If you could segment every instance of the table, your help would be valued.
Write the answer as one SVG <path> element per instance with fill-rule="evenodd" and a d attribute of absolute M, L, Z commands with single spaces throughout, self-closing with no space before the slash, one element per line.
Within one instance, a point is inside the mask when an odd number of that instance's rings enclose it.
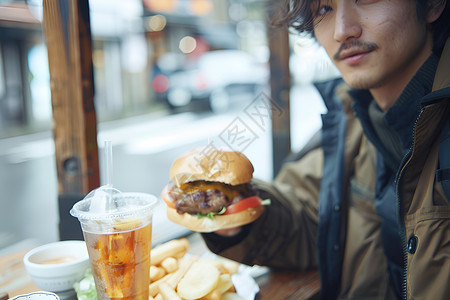
<path fill-rule="evenodd" d="M 255 300 L 286 299 L 296 300 L 315 299 L 319 299 L 320 285 L 320 279 L 318 271 L 314 270 L 306 272 L 301 272 L 282 270 L 272 270 L 268 273 L 254 279 L 260 287 L 260 291 Z"/>
<path fill-rule="evenodd" d="M 26 253 L 29 249 L 26 249 L 5 255 L 0 258 L 0 294 L 4 292 L 8 293 L 10 297 L 31 292 L 40 290 L 33 282 L 30 276 L 26 272 L 23 262 L 23 258 Z"/>
<path fill-rule="evenodd" d="M 300 272 L 284 270 L 278 270 L 268 269 L 268 271 L 256 277 L 255 280 L 259 286 L 260 291 L 255 300 L 275 300 L 290 299 L 294 300 L 311 299 L 317 299 L 320 289 L 320 281 L 318 271 L 314 270 L 306 272 Z M 26 272 L 22 260 L 24 255 L 29 249 L 24 249 L 0 257 L 0 293 L 7 292 L 10 297 L 39 290 L 32 281 L 30 276 Z M 199 234 L 195 233 L 187 237 L 191 246 L 189 253 L 197 255 L 202 255 L 209 251 L 205 245 Z"/>

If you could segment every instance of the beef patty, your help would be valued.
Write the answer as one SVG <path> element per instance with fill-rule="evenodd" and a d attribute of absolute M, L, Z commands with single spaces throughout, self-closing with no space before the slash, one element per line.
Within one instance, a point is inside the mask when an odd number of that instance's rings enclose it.
<path fill-rule="evenodd" d="M 256 194 L 255 190 L 250 183 L 238 185 L 234 186 L 216 182 L 198 181 L 197 181 L 184 184 L 178 188 L 175 185 L 171 184 L 170 189 L 170 195 L 175 200 L 176 209 L 179 214 L 185 213 L 194 214 L 207 214 L 211 212 L 217 212 L 221 211 L 223 207 L 226 207 L 243 199 Z"/>

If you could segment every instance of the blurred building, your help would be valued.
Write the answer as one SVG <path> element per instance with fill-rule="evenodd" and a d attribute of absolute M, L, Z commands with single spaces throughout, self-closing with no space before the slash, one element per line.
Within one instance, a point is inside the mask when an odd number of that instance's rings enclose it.
<path fill-rule="evenodd" d="M 161 91 L 161 85 L 155 86 L 154 78 L 162 71 L 168 72 L 183 68 L 207 51 L 219 49 L 238 49 L 248 52 L 264 63 L 268 58 L 268 49 L 266 43 L 264 1 L 249 0 L 89 0 L 90 10 L 95 88 L 95 101 L 99 122 L 168 109 L 165 102 L 158 101 L 157 93 Z M 0 138 L 47 130 L 51 129 L 51 100 L 47 56 L 42 28 L 42 0 L 0 0 Z"/>
<path fill-rule="evenodd" d="M 45 67 L 42 75 L 39 67 L 28 60 L 29 54 L 33 55 L 36 46 L 42 44 L 42 34 L 40 21 L 33 15 L 24 2 L 9 2 L 4 5 L 0 6 L 0 137 L 8 135 L 16 135 L 33 130 L 28 126 L 32 124 L 38 128 L 48 126 L 51 114 L 51 107 L 49 102 L 45 103 L 41 103 L 42 98 L 32 96 L 32 86 L 42 80 L 48 81 L 48 75 L 45 79 Z"/>

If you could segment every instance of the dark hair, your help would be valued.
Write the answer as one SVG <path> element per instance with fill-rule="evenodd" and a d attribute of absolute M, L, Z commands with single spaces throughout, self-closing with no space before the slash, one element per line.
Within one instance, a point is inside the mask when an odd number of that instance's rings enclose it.
<path fill-rule="evenodd" d="M 276 26 L 287 26 L 301 33 L 308 33 L 314 36 L 314 17 L 315 13 L 312 9 L 314 1 L 318 2 L 323 1 L 331 2 L 333 0 L 282 0 L 280 11 L 275 16 L 272 23 Z M 449 36 L 450 20 L 450 0 L 447 0 L 445 7 L 440 17 L 436 21 L 431 24 L 433 32 L 433 52 L 440 55 L 446 41 Z M 427 10 L 430 6 L 442 4 L 445 0 L 414 0 L 416 4 L 416 11 L 419 20 L 425 20 Z"/>

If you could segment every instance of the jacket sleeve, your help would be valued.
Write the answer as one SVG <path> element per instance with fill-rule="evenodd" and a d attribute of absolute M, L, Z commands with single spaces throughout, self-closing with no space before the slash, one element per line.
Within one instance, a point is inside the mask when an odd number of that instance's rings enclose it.
<path fill-rule="evenodd" d="M 271 205 L 266 207 L 265 211 L 261 217 L 251 224 L 244 226 L 242 231 L 236 237 L 223 237 L 213 233 L 202 235 L 207 245 L 212 252 L 248 265 L 258 265 L 274 267 L 297 269 L 316 268 L 318 263 L 316 247 L 316 242 L 318 223 L 318 199 L 323 163 L 323 153 L 320 147 L 311 151 L 298 161 L 285 164 L 274 181 L 269 183 L 254 179 L 254 183 L 263 199 L 271 198 Z"/>

